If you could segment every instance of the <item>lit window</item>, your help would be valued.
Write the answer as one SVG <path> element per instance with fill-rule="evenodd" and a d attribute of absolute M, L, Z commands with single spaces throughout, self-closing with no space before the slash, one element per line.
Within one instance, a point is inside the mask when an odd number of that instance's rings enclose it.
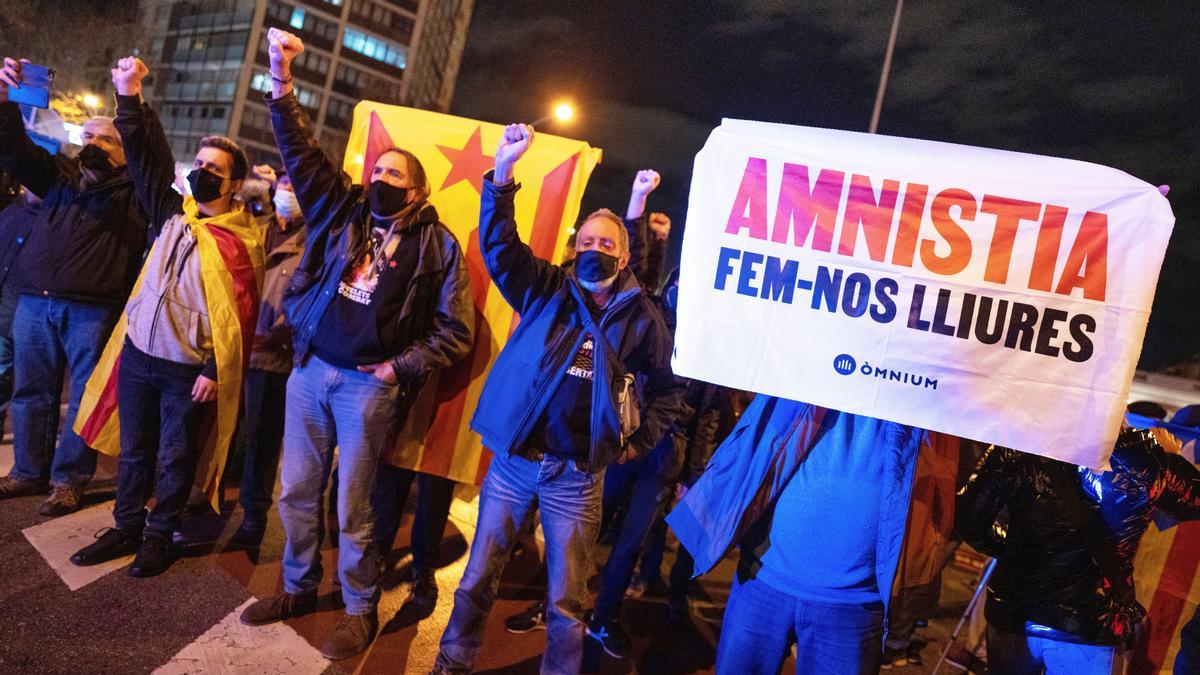
<path fill-rule="evenodd" d="M 293 28 L 300 29 L 304 29 L 305 13 L 305 9 L 297 7 L 292 12 L 289 23 Z"/>

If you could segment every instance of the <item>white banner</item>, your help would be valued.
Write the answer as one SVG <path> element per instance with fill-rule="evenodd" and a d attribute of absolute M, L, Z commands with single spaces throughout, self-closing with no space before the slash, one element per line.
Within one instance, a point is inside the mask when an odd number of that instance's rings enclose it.
<path fill-rule="evenodd" d="M 683 246 L 674 368 L 679 375 L 921 427 L 1099 468 L 1105 466 L 1119 427 L 1174 217 L 1167 201 L 1155 187 L 1110 168 L 1071 160 L 885 136 L 725 119 L 696 158 Z"/>

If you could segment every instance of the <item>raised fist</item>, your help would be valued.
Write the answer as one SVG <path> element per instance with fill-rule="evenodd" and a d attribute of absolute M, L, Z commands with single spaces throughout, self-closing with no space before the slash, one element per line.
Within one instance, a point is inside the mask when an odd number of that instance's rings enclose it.
<path fill-rule="evenodd" d="M 649 217 L 648 222 L 649 228 L 658 240 L 668 240 L 671 224 L 670 218 L 666 214 L 659 212 L 652 212 Z"/>
<path fill-rule="evenodd" d="M 290 65 L 293 59 L 305 50 L 305 46 L 300 38 L 292 33 L 275 28 L 269 28 L 268 33 L 270 67 L 273 74 L 279 77 L 287 77 L 290 73 Z"/>
<path fill-rule="evenodd" d="M 494 180 L 496 184 L 503 184 L 509 182 L 512 178 L 512 169 L 515 162 L 521 158 L 533 143 L 535 134 L 533 127 L 525 124 L 512 124 L 505 127 L 495 154 L 495 167 Z"/>
<path fill-rule="evenodd" d="M 125 96 L 140 95 L 142 88 L 142 81 L 149 72 L 148 68 L 138 57 L 128 56 L 119 60 L 116 67 L 111 70 L 111 77 L 118 94 Z"/>
<path fill-rule="evenodd" d="M 26 59 L 17 60 L 5 57 L 3 61 L 3 66 L 0 70 L 0 102 L 7 102 L 8 98 L 7 87 L 20 88 L 22 64 L 29 63 Z"/>
<path fill-rule="evenodd" d="M 632 192 L 637 195 L 644 196 L 648 194 L 658 187 L 661 179 L 659 174 L 653 170 L 648 169 L 639 171 L 636 176 L 632 188 Z"/>

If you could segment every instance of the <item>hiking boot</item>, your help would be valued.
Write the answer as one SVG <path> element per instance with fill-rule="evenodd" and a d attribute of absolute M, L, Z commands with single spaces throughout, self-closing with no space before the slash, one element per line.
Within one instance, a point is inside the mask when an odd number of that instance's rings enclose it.
<path fill-rule="evenodd" d="M 628 640 L 618 621 L 614 620 L 604 625 L 593 624 L 589 623 L 586 630 L 587 635 L 598 642 L 611 657 L 618 659 L 624 659 L 628 657 Z"/>
<path fill-rule="evenodd" d="M 537 630 L 546 630 L 545 617 L 545 611 L 546 607 L 544 601 L 540 601 L 533 604 L 525 610 L 506 619 L 505 627 L 508 632 L 515 634 L 522 634 Z"/>
<path fill-rule="evenodd" d="M 323 656 L 331 660 L 339 660 L 354 656 L 365 650 L 371 643 L 375 635 L 377 627 L 377 616 L 374 609 L 370 613 L 363 615 L 353 615 L 347 614 L 342 617 L 321 650 Z"/>
<path fill-rule="evenodd" d="M 171 541 L 166 537 L 159 535 L 147 535 L 142 542 L 134 560 L 128 571 L 129 576 L 140 578 L 144 578 L 156 576 L 164 572 L 170 567 L 174 560 Z"/>
<path fill-rule="evenodd" d="M 57 517 L 76 512 L 80 509 L 80 503 L 83 491 L 82 487 L 78 487 L 66 485 L 53 485 L 49 496 L 43 503 L 39 510 L 39 514 L 44 516 Z"/>
<path fill-rule="evenodd" d="M 294 594 L 283 592 L 278 595 L 258 600 L 247 607 L 241 614 L 239 619 L 242 624 L 253 626 L 263 625 L 280 621 L 314 612 L 317 606 L 317 592 L 315 590 L 300 594 Z"/>
<path fill-rule="evenodd" d="M 33 495 L 40 495 L 47 494 L 49 487 L 47 481 L 41 480 L 20 478 L 10 475 L 4 477 L 0 477 L 0 499 L 5 499 Z"/>
<path fill-rule="evenodd" d="M 139 548 L 142 538 L 140 532 L 133 532 L 117 528 L 106 528 L 96 533 L 95 542 L 81 549 L 70 557 L 70 561 L 77 566 L 90 566 L 105 562 L 136 553 Z"/>
<path fill-rule="evenodd" d="M 420 570 L 413 568 L 413 582 L 410 599 L 417 607 L 426 609 L 436 606 L 438 595 L 438 588 L 434 574 L 432 570 Z"/>

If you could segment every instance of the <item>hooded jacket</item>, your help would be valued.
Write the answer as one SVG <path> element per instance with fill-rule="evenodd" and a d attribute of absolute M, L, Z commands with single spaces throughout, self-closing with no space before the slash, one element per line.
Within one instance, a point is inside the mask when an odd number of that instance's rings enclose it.
<path fill-rule="evenodd" d="M 301 365 L 309 352 L 312 339 L 354 252 L 369 235 L 371 224 L 366 188 L 351 184 L 348 176 L 331 163 L 314 138 L 311 122 L 292 93 L 277 99 L 267 98 L 277 144 L 307 223 L 306 250 L 284 295 L 284 311 L 294 331 L 294 365 Z M 448 228 L 439 222 L 436 209 L 427 204 L 408 227 L 417 228 L 420 237 L 418 259 L 403 303 L 393 311 L 380 311 L 380 315 L 395 316 L 396 326 L 380 326 L 380 335 L 400 336 L 388 342 L 402 343 L 391 362 L 406 392 L 414 393 L 429 372 L 452 364 L 468 352 L 474 340 L 474 313 L 468 275 L 461 248 Z"/>
<path fill-rule="evenodd" d="M 574 268 L 565 268 L 538 258 L 519 238 L 513 209 L 518 184 L 494 185 L 490 173 L 485 177 L 481 203 L 479 235 L 485 266 L 497 288 L 521 319 L 490 371 L 470 426 L 482 436 L 485 447 L 506 455 L 526 451 L 525 443 L 564 376 L 567 364 L 588 336 L 579 314 L 584 292 L 575 276 Z M 642 423 L 627 442 L 639 457 L 645 456 L 656 441 L 662 438 L 678 415 L 684 384 L 670 373 L 671 339 L 663 320 L 628 268 L 617 275 L 612 296 L 595 323 L 621 362 L 612 364 L 604 349 L 595 348 L 588 466 L 593 472 L 604 468 L 621 453 L 619 417 L 615 401 L 615 383 L 624 374 L 633 373 L 641 383 Z"/>
<path fill-rule="evenodd" d="M 136 198 L 128 171 L 123 167 L 101 182 L 84 187 L 78 161 L 53 156 L 37 146 L 26 135 L 17 104 L 0 102 L 0 167 L 43 199 L 33 226 L 34 234 L 27 241 L 18 266 L 17 287 L 22 293 L 117 306 L 124 303 L 138 275 L 150 235 L 147 230 L 147 219 Z"/>
<path fill-rule="evenodd" d="M 985 614 L 990 625 L 1010 633 L 1033 634 L 1073 643 L 1117 645 L 1127 643 L 1137 622 L 1146 614 L 1133 596 L 1133 562 L 1141 537 L 1159 510 L 1177 520 L 1200 519 L 1200 470 L 1181 456 L 1165 452 L 1149 431 L 1128 429 L 1120 434 L 1111 459 L 1112 470 L 1101 473 L 1005 448 L 990 448 L 958 496 L 955 528 L 964 541 L 999 561 L 989 581 Z M 1107 535 L 1104 544 L 1115 548 L 1130 596 L 1118 597 L 1093 556 L 1086 536 L 1097 528 L 1076 521 L 1050 477 L 1052 471 L 1069 471 L 1084 503 L 1095 512 Z M 1003 511 L 1007 513 L 1007 526 L 995 526 Z"/>

